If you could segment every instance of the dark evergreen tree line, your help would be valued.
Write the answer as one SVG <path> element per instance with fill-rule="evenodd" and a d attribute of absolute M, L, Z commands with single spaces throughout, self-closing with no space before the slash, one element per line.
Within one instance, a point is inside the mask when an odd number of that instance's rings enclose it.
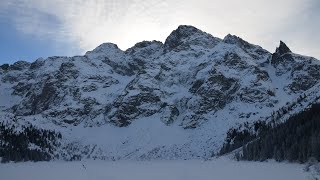
<path fill-rule="evenodd" d="M 305 100 L 307 96 L 305 95 L 307 94 L 301 94 L 296 100 L 290 103 L 288 101 L 287 104 L 276 111 L 272 112 L 271 116 L 268 119 L 267 117 L 268 122 L 270 119 L 272 126 L 275 126 L 280 123 L 279 120 L 280 119 L 289 112 L 293 110 L 296 106 L 300 105 L 301 107 L 301 102 Z"/>
<path fill-rule="evenodd" d="M 299 113 L 291 117 L 284 123 L 280 124 L 276 127 L 272 128 L 266 133 L 262 133 L 253 141 L 243 146 L 243 150 L 242 154 L 237 154 L 236 157 L 240 160 L 244 160 L 263 161 L 267 159 L 274 159 L 278 161 L 284 161 L 282 160 L 305 162 L 311 157 L 320 160 L 320 104 L 315 104 L 309 109 Z"/>
<path fill-rule="evenodd" d="M 4 162 L 13 161 L 17 162 L 22 161 L 47 161 L 51 159 L 51 155 L 58 144 L 57 140 L 62 138 L 60 133 L 55 132 L 50 130 L 38 129 L 34 126 L 30 125 L 26 127 L 22 126 L 21 130 L 17 130 L 17 128 L 13 125 L 9 125 L 8 123 L 0 122 L 0 157 L 2 158 L 1 162 L 6 163 Z M 36 147 L 30 147 L 34 145 Z"/>
<path fill-rule="evenodd" d="M 266 133 L 271 127 L 272 126 L 267 124 L 263 121 L 257 121 L 251 127 L 248 123 L 244 123 L 243 128 L 241 124 L 238 128 L 232 128 L 227 132 L 227 136 L 225 140 L 225 142 L 218 155 L 222 155 L 230 152 L 241 147 L 251 141 L 255 139 L 259 134 Z"/>
<path fill-rule="evenodd" d="M 237 128 L 231 128 L 228 132 L 224 144 L 219 153 L 221 155 L 231 152 L 234 150 L 239 148 L 251 141 L 257 138 L 258 136 L 268 132 L 268 130 L 272 128 L 277 126 L 282 122 L 278 120 L 280 119 L 289 112 L 291 111 L 307 97 L 306 94 L 304 94 L 299 96 L 296 100 L 291 103 L 287 103 L 286 106 L 285 106 L 281 108 L 276 111 L 272 112 L 271 116 L 267 118 L 263 121 L 258 121 L 253 124 L 254 125 L 250 125 L 247 122 Z M 265 123 L 268 122 L 270 123 Z"/>

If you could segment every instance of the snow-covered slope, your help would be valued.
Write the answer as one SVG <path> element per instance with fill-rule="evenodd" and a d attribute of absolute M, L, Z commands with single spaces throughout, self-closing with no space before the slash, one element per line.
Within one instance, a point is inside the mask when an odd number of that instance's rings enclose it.
<path fill-rule="evenodd" d="M 273 54 L 256 45 L 251 44 L 236 36 L 228 35 L 223 39 L 216 38 L 192 26 L 180 26 L 169 35 L 164 44 L 157 41 L 143 41 L 125 51 L 120 50 L 115 44 L 105 43 L 82 56 L 68 57 L 51 57 L 47 59 L 39 59 L 32 63 L 19 61 L 8 67 L 0 66 L 0 109 L 1 121 L 7 121 L 17 125 L 32 124 L 40 128 L 53 130 L 62 133 L 61 147 L 56 151 L 60 158 L 69 159 L 73 157 L 111 159 L 173 159 L 206 158 L 217 152 L 222 145 L 228 129 L 245 122 L 252 122 L 269 118 L 271 114 L 304 94 L 312 95 L 310 102 L 318 97 L 318 91 L 320 72 L 320 62 L 316 59 L 295 54 L 282 42 Z"/>

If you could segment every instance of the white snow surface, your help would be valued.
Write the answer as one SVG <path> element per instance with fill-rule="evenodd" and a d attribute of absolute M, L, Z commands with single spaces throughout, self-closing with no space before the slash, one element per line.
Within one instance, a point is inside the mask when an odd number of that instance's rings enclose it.
<path fill-rule="evenodd" d="M 313 177 L 303 170 L 303 165 L 298 164 L 270 162 L 238 162 L 224 157 L 208 161 L 192 160 L 185 161 L 181 160 L 142 161 L 95 161 L 91 160 L 85 161 L 68 162 L 60 161 L 32 163 L 31 162 L 23 163 L 16 163 L 0 164 L 0 169 L 1 179 L 6 180 L 23 180 L 27 179 L 38 180 L 55 180 L 59 179 L 80 180 L 148 180 L 234 180 L 306 180 Z"/>

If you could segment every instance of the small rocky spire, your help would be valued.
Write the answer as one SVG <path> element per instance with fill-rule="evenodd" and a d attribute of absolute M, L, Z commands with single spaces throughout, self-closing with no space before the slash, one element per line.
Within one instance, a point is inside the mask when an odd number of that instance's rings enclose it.
<path fill-rule="evenodd" d="M 291 53 L 292 52 L 283 41 L 280 41 L 280 45 L 279 46 L 276 50 L 276 54 L 277 52 L 280 56 L 281 55 L 288 53 Z"/>
<path fill-rule="evenodd" d="M 294 61 L 294 59 L 293 59 L 291 54 L 288 54 L 292 52 L 283 41 L 280 41 L 280 43 L 279 47 L 276 48 L 276 52 L 272 54 L 271 65 L 272 63 L 275 67 L 276 66 L 281 63 L 286 63 Z"/>

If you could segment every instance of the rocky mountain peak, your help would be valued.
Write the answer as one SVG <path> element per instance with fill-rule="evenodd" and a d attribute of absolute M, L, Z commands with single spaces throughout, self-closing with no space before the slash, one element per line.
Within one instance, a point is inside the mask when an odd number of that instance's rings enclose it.
<path fill-rule="evenodd" d="M 234 44 L 238 42 L 240 41 L 238 40 L 243 40 L 237 36 L 229 34 L 226 36 L 225 36 L 223 40 L 225 43 Z"/>
<path fill-rule="evenodd" d="M 180 51 L 186 51 L 192 49 L 191 46 L 199 46 L 199 47 L 207 49 L 208 48 L 212 48 L 220 42 L 221 42 L 221 39 L 215 37 L 192 26 L 186 25 L 180 25 L 176 30 L 172 31 L 172 32 L 167 38 L 164 44 L 164 53 L 168 52 L 173 50 L 177 52 Z"/>
<path fill-rule="evenodd" d="M 184 38 L 194 34 L 198 32 L 202 32 L 202 31 L 193 26 L 187 25 L 179 25 L 181 26 L 177 26 L 179 27 L 171 33 L 168 38 L 171 39 L 169 38 L 173 36 L 179 38 Z"/>
<path fill-rule="evenodd" d="M 86 55 L 96 53 L 105 53 L 109 51 L 121 51 L 116 44 L 112 43 L 104 43 L 100 45 L 91 51 L 88 51 L 86 54 Z"/>
<path fill-rule="evenodd" d="M 163 43 L 159 41 L 154 41 L 156 40 L 152 41 L 144 41 L 136 43 L 132 48 L 144 48 L 148 46 L 156 44 L 156 45 L 161 46 L 163 45 Z"/>
<path fill-rule="evenodd" d="M 288 62 L 293 62 L 294 60 L 291 54 L 290 53 L 292 52 L 288 47 L 283 41 L 280 41 L 280 43 L 279 47 L 276 48 L 276 52 L 272 54 L 271 64 L 275 65 L 276 66 L 280 64 L 288 65 Z"/>
<path fill-rule="evenodd" d="M 228 34 L 228 35 L 224 37 L 223 42 L 224 42 L 228 44 L 233 44 L 238 46 L 243 49 L 248 49 L 255 48 L 255 46 L 251 44 L 239 37 L 235 35 Z"/>
<path fill-rule="evenodd" d="M 291 53 L 292 52 L 288 47 L 283 41 L 280 41 L 280 45 L 279 46 L 276 50 L 276 53 L 280 54 L 278 55 L 283 55 L 287 53 Z"/>
<path fill-rule="evenodd" d="M 152 50 L 158 49 L 162 47 L 163 45 L 163 43 L 159 41 L 155 41 L 155 40 L 153 41 L 144 41 L 136 43 L 133 47 L 130 48 L 125 51 L 126 54 L 131 54 L 129 55 L 135 54 L 141 51 L 143 51 L 143 53 L 147 53 L 146 54 L 154 52 Z"/>
<path fill-rule="evenodd" d="M 122 62 L 126 60 L 126 58 L 123 51 L 120 49 L 119 49 L 117 45 L 112 43 L 103 43 L 91 51 L 86 52 L 85 56 L 90 59 L 95 60 L 105 60 L 106 58 L 110 60 L 111 59 L 115 62 Z"/>
<path fill-rule="evenodd" d="M 18 70 L 18 71 L 28 68 L 30 65 L 30 63 L 25 61 L 19 60 L 21 61 L 18 61 L 13 64 L 9 66 L 9 70 Z"/>
<path fill-rule="evenodd" d="M 205 33 L 200 30 L 192 26 L 184 25 L 180 25 L 176 30 L 172 31 L 172 32 L 167 38 L 165 41 L 164 45 L 166 50 L 169 51 L 179 46 L 179 45 L 183 43 L 183 41 L 189 37 L 194 35 L 198 33 Z"/>

